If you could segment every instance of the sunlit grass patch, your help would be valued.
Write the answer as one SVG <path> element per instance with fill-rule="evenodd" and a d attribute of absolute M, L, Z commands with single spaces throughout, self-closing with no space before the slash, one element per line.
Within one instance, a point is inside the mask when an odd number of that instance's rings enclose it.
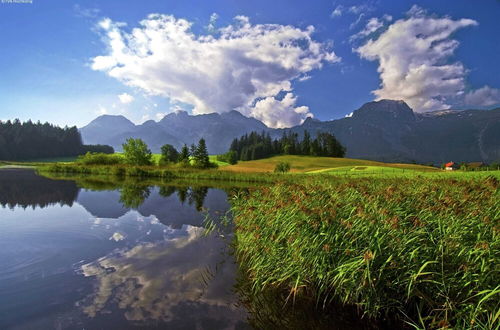
<path fill-rule="evenodd" d="M 409 169 L 421 171 L 439 171 L 438 169 L 427 166 L 412 164 L 403 164 L 385 163 L 367 160 L 344 158 L 322 157 L 301 156 L 291 155 L 278 156 L 252 161 L 241 161 L 234 165 L 227 166 L 223 170 L 239 172 L 272 172 L 277 164 L 281 162 L 286 162 L 291 164 L 291 172 L 317 172 L 335 170 L 337 169 L 348 170 L 354 167 L 388 167 L 391 169 Z"/>

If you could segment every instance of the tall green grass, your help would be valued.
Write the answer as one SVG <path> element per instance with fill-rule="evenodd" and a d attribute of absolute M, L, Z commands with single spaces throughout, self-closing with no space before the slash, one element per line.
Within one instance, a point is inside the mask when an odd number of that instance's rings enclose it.
<path fill-rule="evenodd" d="M 339 177 L 329 180 L 322 176 L 314 176 L 299 183 L 282 182 L 270 187 L 260 188 L 232 200 L 232 210 L 236 227 L 235 251 L 238 261 L 247 269 L 253 290 L 257 293 L 275 287 L 287 288 L 290 297 L 303 294 L 312 294 L 320 305 L 328 306 L 330 301 L 338 301 L 347 306 L 356 306 L 369 317 L 380 318 L 395 315 L 416 327 L 445 328 L 498 328 L 500 311 L 500 241 L 499 236 L 500 204 L 499 181 L 496 177 L 461 180 L 450 178 L 415 177 L 409 178 L 345 178 Z"/>

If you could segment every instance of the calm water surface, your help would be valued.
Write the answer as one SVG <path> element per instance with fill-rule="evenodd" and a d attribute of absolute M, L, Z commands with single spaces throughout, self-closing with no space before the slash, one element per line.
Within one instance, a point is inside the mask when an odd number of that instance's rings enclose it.
<path fill-rule="evenodd" d="M 38 176 L 31 170 L 0 169 L 0 278 L 0 329 L 124 329 L 128 328 L 219 329 L 248 328 L 246 321 L 248 316 L 234 292 L 236 265 L 228 253 L 228 242 L 232 233 L 203 235 L 203 224 L 207 212 L 216 217 L 228 211 L 226 191 L 206 187 L 164 187 L 130 185 L 117 188 L 100 186 L 81 188 L 72 180 L 52 180 Z"/>

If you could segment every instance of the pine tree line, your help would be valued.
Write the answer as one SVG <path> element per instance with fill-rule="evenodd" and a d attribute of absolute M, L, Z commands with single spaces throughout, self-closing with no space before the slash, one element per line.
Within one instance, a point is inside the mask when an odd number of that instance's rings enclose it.
<path fill-rule="evenodd" d="M 263 133 L 252 132 L 241 137 L 233 140 L 230 147 L 230 152 L 235 152 L 238 160 L 252 160 L 259 159 L 281 154 L 296 155 L 321 156 L 330 157 L 344 157 L 346 151 L 333 134 L 323 132 L 319 132 L 314 140 L 306 129 L 304 133 L 302 140 L 299 139 L 298 133 L 289 132 L 291 133 L 284 132 L 281 138 L 273 140 L 269 133 L 261 132 Z"/>
<path fill-rule="evenodd" d="M 88 151 L 110 153 L 114 152 L 113 148 L 109 146 L 96 145 L 88 146 L 83 145 L 81 136 L 76 126 L 61 128 L 48 123 L 34 123 L 30 120 L 23 123 L 17 119 L 13 121 L 0 122 L 0 160 L 20 160 L 55 157 L 72 156 L 80 155 Z"/>

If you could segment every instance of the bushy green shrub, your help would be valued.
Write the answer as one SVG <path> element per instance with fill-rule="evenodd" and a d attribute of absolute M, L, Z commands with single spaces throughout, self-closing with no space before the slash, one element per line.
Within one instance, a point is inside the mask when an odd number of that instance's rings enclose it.
<path fill-rule="evenodd" d="M 140 139 L 136 139 L 130 138 L 121 146 L 123 147 L 124 155 L 126 163 L 130 165 L 141 166 L 145 166 L 152 165 L 153 161 L 152 160 L 152 154 L 146 143 Z"/>
<path fill-rule="evenodd" d="M 115 154 L 95 153 L 87 152 L 86 154 L 78 157 L 76 163 L 84 165 L 111 165 L 122 164 L 125 160 L 119 155 Z"/>
<path fill-rule="evenodd" d="M 112 154 L 115 152 L 113 147 L 112 147 L 108 145 L 103 145 L 98 144 L 94 145 L 83 145 L 83 150 L 86 154 L 86 152 L 97 153 Z"/>
<path fill-rule="evenodd" d="M 179 159 L 179 152 L 173 146 L 169 144 L 166 144 L 161 147 L 161 157 L 159 161 L 159 165 L 162 166 L 169 165 L 167 164 L 177 163 Z"/>
<path fill-rule="evenodd" d="M 289 162 L 279 162 L 276 166 L 274 170 L 275 173 L 284 173 L 289 172 L 291 167 Z"/>

